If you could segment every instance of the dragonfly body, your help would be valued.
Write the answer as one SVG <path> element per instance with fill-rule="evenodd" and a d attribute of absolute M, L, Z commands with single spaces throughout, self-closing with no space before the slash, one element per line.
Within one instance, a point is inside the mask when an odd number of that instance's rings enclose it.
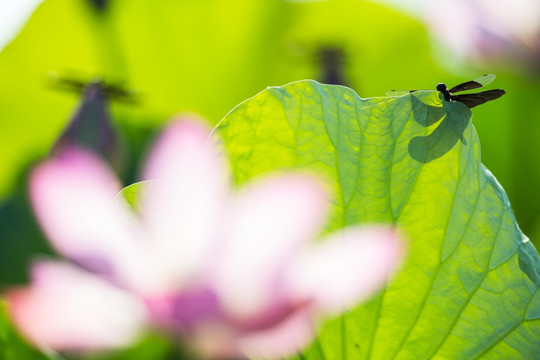
<path fill-rule="evenodd" d="M 443 94 L 444 98 L 446 101 L 450 101 L 451 99 L 451 94 L 447 88 L 446 84 L 442 83 L 439 83 L 436 88 L 437 90 Z"/>

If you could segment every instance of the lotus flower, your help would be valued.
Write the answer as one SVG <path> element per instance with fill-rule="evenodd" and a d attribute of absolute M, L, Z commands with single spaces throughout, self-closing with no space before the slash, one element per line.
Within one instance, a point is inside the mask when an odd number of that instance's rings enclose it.
<path fill-rule="evenodd" d="M 98 350 L 130 345 L 147 326 L 157 327 L 180 338 L 205 356 L 217 358 L 255 356 L 270 358 L 292 354 L 307 344 L 315 334 L 314 322 L 319 315 L 338 313 L 356 304 L 384 284 L 395 269 L 401 256 L 401 243 L 394 230 L 384 227 L 349 227 L 320 241 L 313 242 L 323 224 L 328 200 L 317 180 L 304 175 L 285 174 L 263 178 L 238 190 L 231 190 L 227 169 L 213 142 L 208 140 L 209 130 L 198 121 L 186 120 L 174 123 L 165 131 L 150 154 L 144 173 L 144 184 L 137 213 L 116 195 L 120 190 L 118 182 L 104 163 L 95 156 L 80 149 L 70 148 L 37 167 L 30 178 L 31 199 L 38 219 L 53 246 L 70 261 L 40 260 L 32 267 L 32 286 L 12 290 L 8 295 L 13 322 L 28 339 L 38 345 L 56 350 Z"/>

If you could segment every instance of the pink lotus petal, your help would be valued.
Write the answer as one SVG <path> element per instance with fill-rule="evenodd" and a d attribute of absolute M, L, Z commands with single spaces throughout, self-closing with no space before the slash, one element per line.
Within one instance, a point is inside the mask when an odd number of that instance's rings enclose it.
<path fill-rule="evenodd" d="M 85 263 L 100 263 L 105 272 L 109 272 L 126 282 L 138 281 L 145 253 L 139 238 L 141 232 L 132 216 L 115 197 L 119 190 L 118 182 L 111 172 L 96 156 L 77 148 L 67 148 L 58 156 L 42 164 L 32 173 L 30 187 L 32 202 L 37 217 L 48 238 L 58 251 L 75 260 Z"/>
<path fill-rule="evenodd" d="M 42 262 L 33 267 L 35 282 L 32 287 L 15 290 L 8 294 L 11 316 L 15 324 L 27 338 L 37 345 L 59 350 L 105 349 L 128 345 L 136 339 L 145 321 L 145 308 L 136 298 L 98 278 L 77 269 L 71 265 L 53 262 Z"/>
<path fill-rule="evenodd" d="M 226 232 L 226 244 L 222 251 L 215 275 L 215 285 L 227 310 L 234 316 L 245 319 L 256 315 L 269 306 L 272 301 L 279 301 L 276 291 L 283 266 L 295 255 L 299 247 L 314 237 L 322 224 L 326 210 L 325 194 L 319 184 L 310 177 L 290 175 L 265 179 L 243 189 L 234 205 L 231 216 L 233 217 Z"/>
<path fill-rule="evenodd" d="M 311 341 L 315 334 L 315 329 L 313 324 L 312 315 L 308 310 L 302 309 L 294 313 L 278 325 L 264 331 L 250 333 L 242 337 L 238 341 L 238 347 L 251 358 L 262 359 L 271 359 L 284 358 L 290 356 L 299 351 L 303 348 Z"/>
<path fill-rule="evenodd" d="M 388 228 L 378 228 L 352 227 L 333 235 L 324 243 L 315 245 L 307 251 L 303 255 L 289 270 L 291 294 L 298 300 L 313 299 L 315 307 L 322 311 L 340 312 L 357 303 L 374 292 L 386 283 L 391 273 L 395 271 L 401 259 L 402 251 L 402 244 L 395 231 Z"/>
<path fill-rule="evenodd" d="M 202 268 L 207 265 L 212 241 L 216 238 L 219 224 L 224 214 L 224 205 L 228 183 L 227 170 L 214 145 L 209 137 L 210 131 L 200 123 L 193 121 L 180 121 L 169 126 L 158 141 L 149 158 L 144 178 L 160 180 L 152 181 L 142 201 L 142 209 L 145 220 L 153 237 L 163 265 L 169 268 L 172 282 L 181 285 L 200 273 Z"/>
<path fill-rule="evenodd" d="M 475 56 L 477 51 L 476 46 L 478 34 L 478 27 L 475 26 L 475 16 L 474 12 L 470 12 L 458 2 L 449 3 L 447 2 L 441 2 L 436 5 L 427 7 L 426 20 L 431 26 L 436 35 L 440 37 L 458 56 L 463 57 L 469 53 Z"/>

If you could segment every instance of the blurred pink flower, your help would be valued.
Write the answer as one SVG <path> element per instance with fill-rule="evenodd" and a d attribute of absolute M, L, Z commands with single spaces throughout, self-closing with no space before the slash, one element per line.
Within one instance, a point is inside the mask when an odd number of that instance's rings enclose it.
<path fill-rule="evenodd" d="M 463 58 L 484 61 L 517 60 L 527 62 L 531 65 L 536 66 L 540 57 L 540 2 L 536 0 L 455 0 L 431 2 L 425 4 L 425 17 L 436 36 L 440 38 L 454 53 Z"/>
<path fill-rule="evenodd" d="M 181 337 L 203 354 L 214 357 L 242 357 L 246 354 L 268 358 L 289 355 L 306 345 L 315 334 L 313 319 L 316 315 L 341 312 L 372 293 L 388 279 L 401 257 L 401 243 L 393 230 L 385 227 L 350 227 L 317 244 L 311 242 L 323 225 L 327 201 L 320 185 L 311 176 L 285 175 L 265 178 L 236 191 L 230 189 L 228 172 L 213 143 L 207 140 L 209 133 L 207 128 L 195 121 L 184 121 L 172 124 L 160 138 L 150 155 L 144 174 L 144 179 L 159 179 L 145 182 L 137 215 L 123 200 L 114 198 L 121 188 L 107 167 L 96 157 L 78 149 L 70 149 L 40 165 L 32 174 L 30 188 L 33 205 L 39 221 L 54 247 L 72 261 L 39 261 L 33 268 L 33 283 L 30 287 L 13 290 L 8 296 L 13 320 L 22 332 L 34 343 L 57 350 L 107 349 L 130 344 L 146 326 L 157 326 Z"/>

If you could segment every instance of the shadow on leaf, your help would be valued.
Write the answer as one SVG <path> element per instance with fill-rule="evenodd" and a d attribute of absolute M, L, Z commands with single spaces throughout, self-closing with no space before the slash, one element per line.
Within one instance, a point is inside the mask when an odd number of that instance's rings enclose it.
<path fill-rule="evenodd" d="M 408 148 L 410 156 L 417 161 L 425 164 L 441 157 L 451 150 L 460 139 L 466 145 L 463 133 L 470 121 L 472 114 L 470 110 L 464 105 L 458 102 L 451 102 L 443 101 L 442 106 L 433 106 L 421 100 L 415 94 L 411 96 L 413 117 L 418 123 L 425 127 L 428 127 L 438 122 L 442 119 L 442 121 L 432 133 L 426 136 L 417 136 L 410 140 Z"/>

